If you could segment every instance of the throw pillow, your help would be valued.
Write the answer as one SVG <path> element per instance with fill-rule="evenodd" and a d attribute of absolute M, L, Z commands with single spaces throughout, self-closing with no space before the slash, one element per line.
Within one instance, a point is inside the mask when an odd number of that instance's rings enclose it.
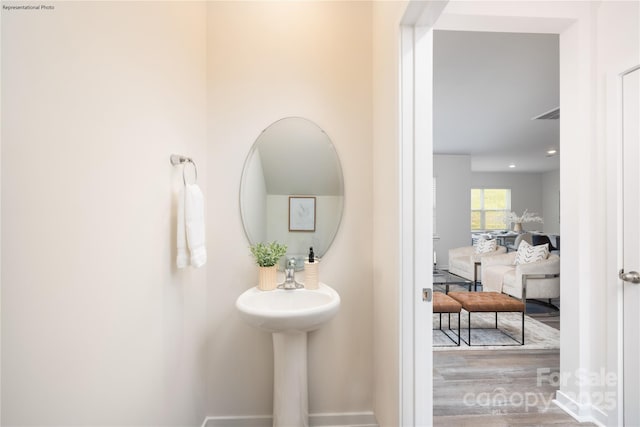
<path fill-rule="evenodd" d="M 476 254 L 480 254 L 489 253 L 495 251 L 497 247 L 497 241 L 494 239 L 489 240 L 483 239 L 479 239 L 477 242 L 475 249 Z"/>
<path fill-rule="evenodd" d="M 548 258 L 549 252 L 548 244 L 533 246 L 526 241 L 522 240 L 518 248 L 516 256 L 514 262 L 515 265 L 521 264 L 525 264 L 540 261 Z"/>

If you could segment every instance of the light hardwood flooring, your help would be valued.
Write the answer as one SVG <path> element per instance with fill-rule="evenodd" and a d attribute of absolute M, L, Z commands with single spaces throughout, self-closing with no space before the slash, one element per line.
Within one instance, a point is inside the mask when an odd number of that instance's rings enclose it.
<path fill-rule="evenodd" d="M 560 330 L 560 317 L 559 312 L 554 312 L 546 314 L 527 314 L 536 320 L 540 321 L 540 322 L 545 324 L 558 330 Z"/>
<path fill-rule="evenodd" d="M 540 315 L 538 316 L 531 316 L 535 319 L 545 324 L 558 330 L 560 330 L 560 317 L 558 316 L 550 316 Z"/>
<path fill-rule="evenodd" d="M 471 426 L 475 427 L 524 426 L 590 426 L 594 424 L 580 424 L 550 401 L 555 398 L 556 386 L 547 381 L 549 373 L 559 372 L 559 350 L 532 350 L 528 351 L 516 350 L 474 350 L 472 351 L 439 351 L 433 353 L 433 376 L 434 390 L 433 413 L 434 426 Z M 560 329 L 560 317 L 556 315 L 541 315 L 532 316 L 542 322 L 557 329 Z"/>
<path fill-rule="evenodd" d="M 434 368 L 433 372 L 434 390 L 434 426 L 568 426 L 593 424 L 580 424 L 550 401 L 555 398 L 556 386 L 547 380 L 549 373 L 559 372 L 559 350 L 532 350 L 528 351 L 516 350 L 475 350 L 473 351 L 439 351 L 433 353 Z"/>

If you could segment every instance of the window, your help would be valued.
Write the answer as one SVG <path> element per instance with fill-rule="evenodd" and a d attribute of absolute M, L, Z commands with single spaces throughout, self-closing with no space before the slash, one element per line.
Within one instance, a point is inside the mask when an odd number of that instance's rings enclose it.
<path fill-rule="evenodd" d="M 471 189 L 471 231 L 490 230 L 503 230 L 508 228 L 508 225 L 504 218 L 505 214 L 511 211 L 511 189 Z"/>

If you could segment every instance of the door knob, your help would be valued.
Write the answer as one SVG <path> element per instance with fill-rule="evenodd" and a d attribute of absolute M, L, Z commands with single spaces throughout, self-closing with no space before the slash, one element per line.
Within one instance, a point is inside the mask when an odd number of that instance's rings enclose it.
<path fill-rule="evenodd" d="M 640 273 L 633 271 L 624 274 L 624 270 L 620 270 L 619 274 L 619 278 L 624 281 L 629 282 L 636 284 L 640 284 Z"/>

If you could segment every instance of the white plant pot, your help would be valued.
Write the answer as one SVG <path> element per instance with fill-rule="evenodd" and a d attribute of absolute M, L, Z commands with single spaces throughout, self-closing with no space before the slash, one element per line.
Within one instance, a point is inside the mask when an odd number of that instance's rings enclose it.
<path fill-rule="evenodd" d="M 269 267 L 259 267 L 259 274 L 258 287 L 260 290 L 267 291 L 276 289 L 277 285 L 277 265 Z"/>

